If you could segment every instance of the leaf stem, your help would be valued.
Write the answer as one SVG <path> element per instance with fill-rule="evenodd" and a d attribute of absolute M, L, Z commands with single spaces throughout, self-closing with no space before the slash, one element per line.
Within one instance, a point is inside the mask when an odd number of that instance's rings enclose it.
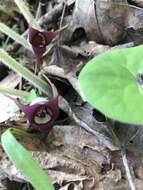
<path fill-rule="evenodd" d="M 36 21 L 30 11 L 27 3 L 23 0 L 14 0 L 16 4 L 25 18 L 29 25 L 31 23 L 33 27 L 39 30 L 41 30 L 41 28 L 37 21 Z"/>
<path fill-rule="evenodd" d="M 121 144 L 119 139 L 115 133 L 112 127 L 112 125 L 109 119 L 107 119 L 107 127 L 111 136 L 113 140 L 113 143 L 115 143 L 115 145 L 119 147 L 120 148 L 121 148 Z"/>

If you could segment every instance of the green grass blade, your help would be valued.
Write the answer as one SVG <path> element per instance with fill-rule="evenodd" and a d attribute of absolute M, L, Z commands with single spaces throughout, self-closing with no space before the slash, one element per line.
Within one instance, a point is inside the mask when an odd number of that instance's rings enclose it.
<path fill-rule="evenodd" d="M 40 26 L 36 20 L 34 18 L 30 11 L 27 3 L 23 0 L 14 0 L 16 4 L 27 21 L 29 25 L 31 23 L 33 27 L 39 30 L 41 30 Z"/>
<path fill-rule="evenodd" d="M 8 15 L 10 15 L 10 14 L 7 10 L 7 9 L 6 5 L 2 5 L 4 4 L 0 5 L 0 12 L 2 12 Z"/>
<path fill-rule="evenodd" d="M 3 86 L 0 85 L 0 93 L 5 94 L 16 96 L 22 97 L 26 97 L 31 93 L 28 92 L 16 89 L 14 89 Z"/>
<path fill-rule="evenodd" d="M 54 188 L 47 175 L 40 167 L 37 162 L 33 159 L 30 153 L 20 144 L 18 142 L 14 137 L 9 129 L 7 131 L 2 134 L 1 139 L 2 145 L 9 158 L 17 168 L 36 189 L 37 190 L 54 190 Z"/>
<path fill-rule="evenodd" d="M 10 68 L 14 71 L 20 74 L 24 78 L 29 81 L 32 85 L 39 89 L 40 91 L 44 93 L 50 98 L 52 97 L 52 90 L 50 85 L 41 79 L 26 68 L 25 67 L 21 65 L 5 51 L 2 49 L 0 49 L 0 61 L 1 61 Z"/>
<path fill-rule="evenodd" d="M 31 49 L 29 45 L 28 44 L 27 40 L 23 37 L 7 26 L 5 24 L 0 22 L 0 32 L 1 32 L 5 34 L 11 38 L 15 41 L 22 45 L 23 46 L 27 49 Z"/>

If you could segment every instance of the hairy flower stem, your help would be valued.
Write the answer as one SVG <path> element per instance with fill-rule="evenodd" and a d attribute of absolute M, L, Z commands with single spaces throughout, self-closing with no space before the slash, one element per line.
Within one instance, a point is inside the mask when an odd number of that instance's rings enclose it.
<path fill-rule="evenodd" d="M 30 11 L 27 3 L 25 2 L 27 1 L 21 0 L 14 0 L 14 1 L 20 10 L 23 15 L 27 21 L 28 24 L 32 23 L 33 27 L 37 28 L 37 29 L 41 30 L 41 28 L 38 23 L 34 18 Z"/>

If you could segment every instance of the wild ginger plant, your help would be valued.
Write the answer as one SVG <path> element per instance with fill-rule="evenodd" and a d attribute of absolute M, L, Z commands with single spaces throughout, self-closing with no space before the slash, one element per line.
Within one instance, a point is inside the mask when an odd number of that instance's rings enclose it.
<path fill-rule="evenodd" d="M 19 135 L 28 136 L 32 138 L 38 137 L 37 135 L 29 133 L 30 131 L 35 130 L 41 133 L 46 137 L 47 136 L 55 121 L 58 116 L 59 111 L 58 104 L 58 94 L 49 83 L 47 83 L 26 68 L 20 64 L 5 51 L 2 49 L 0 49 L 0 61 L 14 71 L 21 75 L 25 79 L 33 86 L 37 88 L 37 90 L 43 93 L 45 97 L 36 97 L 40 95 L 35 96 L 34 100 L 30 98 L 32 92 L 28 92 L 16 89 L 11 89 L 4 86 L 0 86 L 0 92 L 7 95 L 14 100 L 18 107 L 24 112 L 26 117 L 29 121 L 30 125 L 27 131 L 24 131 L 20 129 L 11 128 L 5 131 L 1 136 L 1 142 L 4 149 L 10 159 L 20 171 L 34 187 L 38 190 L 53 190 L 54 188 L 47 175 L 39 166 L 37 162 L 33 159 L 29 152 L 14 138 L 14 135 Z M 39 58 L 39 53 L 42 49 L 42 54 L 40 54 L 40 58 L 42 61 L 42 56 L 45 51 L 45 49 L 47 42 L 50 43 L 55 36 L 50 36 L 50 41 L 46 33 L 42 33 L 41 28 L 30 12 L 28 7 L 24 0 L 15 0 L 15 2 L 19 8 L 23 15 L 27 21 L 30 27 L 32 26 L 32 32 L 29 28 L 29 42 L 23 37 L 14 31 L 4 24 L 0 22 L 0 31 L 4 33 L 14 40 L 21 44 L 25 48 L 31 51 L 30 42 L 37 58 Z M 45 113 L 46 119 L 43 124 L 43 121 L 39 120 L 39 114 L 44 111 Z M 44 40 L 44 45 L 42 42 L 42 48 L 38 40 Z M 13 98 L 13 96 L 19 97 L 18 99 Z M 47 34 L 54 34 L 50 32 Z M 38 49 L 39 51 L 34 51 Z"/>
<path fill-rule="evenodd" d="M 94 107 L 101 112 L 106 116 L 114 120 L 129 124 L 139 125 L 143 125 L 143 64 L 143 55 L 142 53 L 143 49 L 143 45 L 141 45 L 136 47 L 119 50 L 111 51 L 97 56 L 91 60 L 86 65 L 81 71 L 78 80 L 80 88 L 81 93 L 85 101 L 87 101 Z M 114 133 L 114 131 L 108 126 L 110 131 L 116 139 L 121 150 L 123 161 L 126 171 L 130 186 L 132 190 L 135 190 L 135 188 L 129 169 L 127 162 L 125 151 L 121 144 Z"/>
<path fill-rule="evenodd" d="M 106 116 L 115 120 L 130 124 L 143 125 L 143 119 L 142 115 L 143 111 L 143 100 L 142 102 L 143 96 L 143 54 L 142 56 L 143 46 L 141 45 L 136 47 L 119 50 L 114 51 L 105 53 L 98 56 L 93 59 L 84 67 L 79 76 L 79 84 L 81 92 L 85 100 L 86 100 L 98 110 L 105 114 Z"/>

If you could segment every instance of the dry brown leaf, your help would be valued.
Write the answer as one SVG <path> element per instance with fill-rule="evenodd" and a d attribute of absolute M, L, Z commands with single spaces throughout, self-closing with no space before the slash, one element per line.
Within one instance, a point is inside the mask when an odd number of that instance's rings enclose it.
<path fill-rule="evenodd" d="M 131 5 L 125 0 L 121 0 L 117 1 L 113 0 L 76 0 L 74 10 L 72 15 L 65 17 L 65 24 L 69 23 L 68 24 L 68 28 L 63 32 L 62 37 L 63 41 L 66 42 L 74 41 L 74 36 L 78 35 L 76 40 L 81 38 L 84 34 L 84 40 L 88 39 L 94 41 L 104 44 L 110 45 L 112 46 L 116 44 L 131 41 L 138 41 L 139 44 L 143 39 L 142 34 L 143 34 L 142 30 L 143 26 L 143 11 L 141 8 Z M 131 30 L 133 29 L 134 33 Z"/>
<path fill-rule="evenodd" d="M 81 181 L 79 184 L 74 183 L 70 183 L 66 185 L 65 186 L 60 188 L 59 190 L 82 190 L 83 189 L 83 185 Z"/>
<path fill-rule="evenodd" d="M 139 7 L 143 7 L 143 1 L 141 0 L 130 0 L 130 3 L 135 5 Z"/>

